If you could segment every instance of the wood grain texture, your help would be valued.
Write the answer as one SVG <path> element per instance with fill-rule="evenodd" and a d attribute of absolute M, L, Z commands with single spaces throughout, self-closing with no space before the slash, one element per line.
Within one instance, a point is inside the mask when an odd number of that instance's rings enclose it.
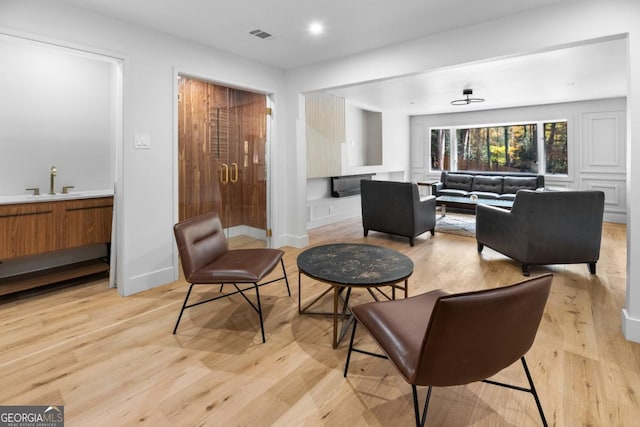
<path fill-rule="evenodd" d="M 61 230 L 63 234 L 61 237 L 61 245 L 65 248 L 72 248 L 101 243 L 107 243 L 111 241 L 111 235 L 113 216 L 113 197 L 100 198 L 80 200 L 72 200 L 64 202 L 65 216 Z"/>
<path fill-rule="evenodd" d="M 346 343 L 332 350 L 330 319 L 297 314 L 296 257 L 304 249 L 286 248 L 284 259 L 293 295 L 288 298 L 284 284 L 276 283 L 261 288 L 267 343 L 262 345 L 257 315 L 239 295 L 187 310 L 176 335 L 170 334 L 188 286 L 182 280 L 122 299 L 104 280 L 0 301 L 0 404 L 65 404 L 66 426 L 148 425 L 153 426 L 395 426 L 414 425 L 410 389 L 387 361 L 362 355 L 353 355 L 348 379 L 342 376 L 346 353 Z M 622 225 L 605 223 L 597 276 L 589 275 L 586 265 L 563 265 L 532 268 L 532 274 L 554 272 L 552 290 L 535 343 L 526 357 L 551 426 L 633 426 L 640 418 L 640 344 L 628 342 L 622 336 L 620 325 L 625 292 L 626 228 Z M 519 265 L 487 248 L 478 255 L 474 238 L 441 233 L 419 235 L 413 248 L 404 239 L 373 232 L 363 239 L 360 219 L 354 219 L 311 230 L 311 245 L 338 242 L 372 243 L 399 250 L 413 260 L 415 268 L 410 280 L 411 295 L 439 288 L 454 292 L 495 287 L 523 280 Z M 528 394 L 479 383 L 434 389 L 427 424 L 434 426 L 537 426 L 541 424 L 532 398 Z M 498 374 L 495 379 L 527 384 L 518 364 Z M 309 279 L 303 281 L 305 299 L 326 286 Z M 375 350 L 375 344 L 361 330 L 356 337 L 358 345 Z M 218 287 L 202 288 L 195 293 L 201 296 L 218 292 Z M 233 247 L 250 247 L 251 240 L 232 240 Z M 354 302 L 370 300 L 366 293 L 353 293 Z"/>
<path fill-rule="evenodd" d="M 24 204 L 4 205 L 0 206 L 0 260 L 13 258 L 47 252 L 55 249 L 57 245 L 56 238 L 57 229 L 55 225 L 54 203 L 26 203 Z"/>
<path fill-rule="evenodd" d="M 40 202 L 0 206 L 0 260 L 44 253 L 57 250 L 73 248 L 98 243 L 108 243 L 111 239 L 113 197 L 98 198 L 49 202 Z"/>
<path fill-rule="evenodd" d="M 342 174 L 342 143 L 346 142 L 346 130 L 345 125 L 346 107 L 344 98 L 321 92 L 305 94 L 305 122 L 307 145 L 307 177 L 312 178 L 338 176 Z"/>
<path fill-rule="evenodd" d="M 225 227 L 244 225 L 266 230 L 266 142 L 266 95 L 220 86 L 208 82 L 182 77 L 179 84 L 179 216 L 180 220 L 211 211 L 219 212 Z"/>

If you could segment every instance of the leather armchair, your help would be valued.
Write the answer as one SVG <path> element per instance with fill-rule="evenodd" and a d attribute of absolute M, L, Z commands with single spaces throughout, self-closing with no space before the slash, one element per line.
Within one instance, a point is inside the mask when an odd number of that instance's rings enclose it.
<path fill-rule="evenodd" d="M 420 197 L 417 184 L 406 182 L 363 180 L 361 184 L 361 195 L 362 217 L 365 238 L 370 230 L 377 231 L 409 238 L 410 245 L 414 246 L 416 237 L 429 230 L 432 236 L 435 232 L 436 218 L 436 203 L 435 196 Z"/>
<path fill-rule="evenodd" d="M 528 277 L 530 265 L 587 263 L 591 274 L 595 274 L 600 251 L 604 204 L 604 193 L 600 191 L 538 191 L 520 190 L 517 194 L 511 211 L 480 204 L 476 207 L 476 234 L 478 253 L 487 246 L 521 263 L 523 274 Z"/>

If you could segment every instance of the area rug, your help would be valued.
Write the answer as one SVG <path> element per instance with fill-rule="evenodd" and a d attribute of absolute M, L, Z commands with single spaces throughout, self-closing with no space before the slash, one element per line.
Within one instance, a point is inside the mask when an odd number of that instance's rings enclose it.
<path fill-rule="evenodd" d="M 471 237 L 475 237 L 475 216 L 471 215 L 454 215 L 448 214 L 443 217 L 437 216 L 435 232 L 439 232 L 453 234 Z"/>

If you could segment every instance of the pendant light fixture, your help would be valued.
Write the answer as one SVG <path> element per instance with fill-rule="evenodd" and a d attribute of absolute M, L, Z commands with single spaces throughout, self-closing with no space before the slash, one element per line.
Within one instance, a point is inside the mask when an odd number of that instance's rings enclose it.
<path fill-rule="evenodd" d="M 451 101 L 452 106 L 453 105 L 467 105 L 471 103 L 476 103 L 483 102 L 486 100 L 482 98 L 473 98 L 470 96 L 474 94 L 472 89 L 463 89 L 463 96 L 465 96 L 466 97 L 462 99 L 458 99 Z"/>

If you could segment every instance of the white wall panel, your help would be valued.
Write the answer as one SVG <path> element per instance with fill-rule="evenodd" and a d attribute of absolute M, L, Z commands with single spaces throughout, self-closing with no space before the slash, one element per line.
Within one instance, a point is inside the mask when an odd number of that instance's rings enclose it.
<path fill-rule="evenodd" d="M 412 121 L 411 128 L 411 168 L 421 168 L 425 167 L 425 157 L 427 154 L 428 150 L 425 149 L 425 132 L 423 124 L 420 122 Z"/>
<path fill-rule="evenodd" d="M 597 112 L 582 113 L 580 120 L 582 124 L 581 141 L 581 173 L 594 172 L 625 173 L 626 168 L 625 151 L 626 142 L 625 131 L 625 111 L 601 111 Z"/>

